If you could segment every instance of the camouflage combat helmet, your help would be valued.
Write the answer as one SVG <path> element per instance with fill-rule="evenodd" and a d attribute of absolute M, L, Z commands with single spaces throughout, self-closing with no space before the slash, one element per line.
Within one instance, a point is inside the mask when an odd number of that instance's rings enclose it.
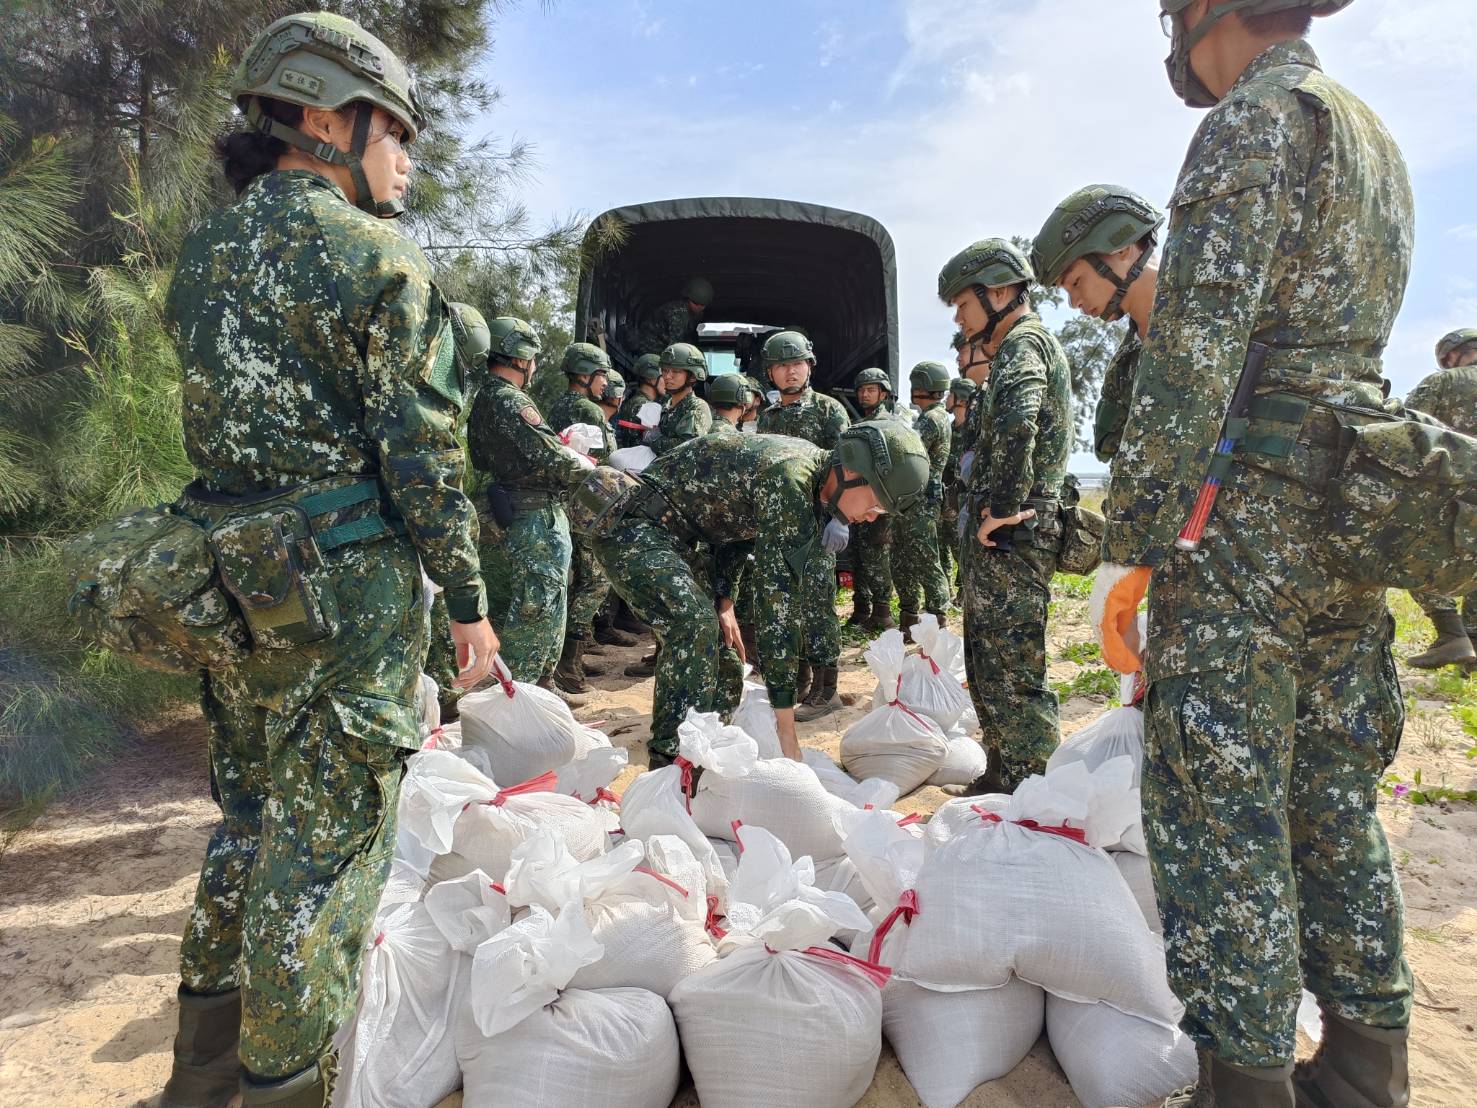
<path fill-rule="evenodd" d="M 608 373 L 612 367 L 608 354 L 598 346 L 588 343 L 581 342 L 572 344 L 565 350 L 561 364 L 561 372 L 567 376 L 591 376 L 601 373 Z"/>
<path fill-rule="evenodd" d="M 779 331 L 768 337 L 763 345 L 762 360 L 766 372 L 775 365 L 800 360 L 808 361 L 812 367 L 817 363 L 812 344 L 806 336 L 795 330 Z"/>
<path fill-rule="evenodd" d="M 347 168 L 355 185 L 357 207 L 373 215 L 389 219 L 403 214 L 405 208 L 397 199 L 375 201 L 361 163 L 366 149 L 373 106 L 383 109 L 406 128 L 406 142 L 413 140 L 425 124 L 413 76 L 401 60 L 383 42 L 347 18 L 327 12 L 309 12 L 286 16 L 270 24 L 249 46 L 233 74 L 229 92 L 251 127 L 327 162 Z M 344 152 L 266 114 L 259 99 L 263 97 L 303 106 L 334 110 L 358 105 L 349 152 Z"/>
<path fill-rule="evenodd" d="M 1165 63 L 1174 92 L 1191 108 L 1211 108 L 1219 101 L 1192 71 L 1189 58 L 1192 48 L 1207 35 L 1220 20 L 1233 13 L 1255 15 L 1297 10 L 1310 11 L 1313 16 L 1328 16 L 1348 7 L 1354 0 L 1222 0 L 1212 3 L 1203 19 L 1192 30 L 1186 31 L 1182 14 L 1194 0 L 1160 0 L 1161 19 L 1166 35 L 1171 38 L 1171 53 Z"/>
<path fill-rule="evenodd" d="M 491 342 L 491 335 L 487 322 L 478 309 L 468 304 L 457 302 L 448 302 L 450 312 L 453 336 L 458 357 L 466 371 L 485 369 Z"/>
<path fill-rule="evenodd" d="M 490 326 L 489 362 L 493 364 L 508 364 L 511 359 L 527 360 L 535 357 L 541 350 L 541 344 L 530 324 L 514 317 L 497 317 Z"/>
<path fill-rule="evenodd" d="M 861 371 L 857 376 L 853 388 L 858 389 L 868 385 L 880 386 L 890 396 L 893 392 L 893 385 L 887 373 L 879 368 L 869 368 Z"/>
<path fill-rule="evenodd" d="M 661 369 L 674 368 L 685 370 L 697 381 L 707 381 L 707 364 L 703 354 L 696 346 L 688 343 L 675 343 L 665 348 L 660 357 Z"/>
<path fill-rule="evenodd" d="M 752 390 L 747 380 L 743 375 L 735 373 L 725 373 L 712 378 L 708 385 L 707 398 L 710 404 L 720 407 L 747 407 L 751 399 Z"/>
<path fill-rule="evenodd" d="M 950 386 L 950 375 L 946 367 L 941 362 L 929 360 L 921 362 L 914 367 L 910 374 L 910 385 L 913 390 L 922 391 L 937 395 L 946 392 Z"/>
<path fill-rule="evenodd" d="M 900 421 L 884 420 L 855 424 L 841 435 L 832 457 L 832 465 L 837 477 L 836 487 L 826 506 L 832 516 L 839 519 L 839 503 L 843 491 L 868 484 L 888 513 L 904 513 L 922 500 L 930 476 L 928 455 L 917 433 Z M 858 474 L 857 478 L 848 480 L 841 471 L 841 467 Z"/>
<path fill-rule="evenodd" d="M 641 355 L 634 363 L 631 370 L 632 374 L 636 379 L 651 383 L 657 382 L 661 375 L 661 360 L 660 355 L 653 353 Z"/>
<path fill-rule="evenodd" d="M 965 342 L 989 345 L 1002 319 L 1027 302 L 1027 289 L 1035 277 L 1030 262 L 1019 248 L 1004 238 L 991 238 L 974 243 L 949 260 L 940 272 L 938 279 L 938 296 L 943 303 L 950 304 L 965 290 L 972 288 L 987 316 L 987 326 L 975 335 L 965 336 Z M 1003 288 L 1020 284 L 1020 291 L 1010 302 L 997 311 L 991 308 L 985 290 L 989 288 Z"/>
<path fill-rule="evenodd" d="M 686 282 L 683 291 L 685 298 L 706 308 L 713 301 L 715 293 L 712 284 L 704 277 L 693 277 Z"/>
<path fill-rule="evenodd" d="M 1039 282 L 1049 286 L 1059 285 L 1068 269 L 1078 260 L 1085 260 L 1097 274 L 1115 286 L 1115 292 L 1103 311 L 1102 318 L 1111 322 L 1122 318 L 1122 301 L 1151 260 L 1159 229 L 1164 223 L 1164 214 L 1140 195 L 1124 187 L 1109 185 L 1090 185 L 1072 194 L 1051 213 L 1034 241 L 1031 260 Z M 1124 277 L 1118 276 L 1102 258 L 1141 241 L 1145 247 Z"/>
<path fill-rule="evenodd" d="M 619 403 L 624 397 L 626 390 L 626 384 L 623 376 L 616 369 L 612 368 L 606 372 L 606 384 L 602 394 L 595 399 L 607 403 Z"/>
<path fill-rule="evenodd" d="M 1438 364 L 1444 366 L 1447 357 L 1470 345 L 1477 344 L 1477 328 L 1466 328 L 1447 333 L 1436 345 L 1436 356 Z"/>
<path fill-rule="evenodd" d="M 949 385 L 950 394 L 957 400 L 968 401 L 977 390 L 977 385 L 966 377 L 953 378 Z"/>
<path fill-rule="evenodd" d="M 745 374 L 744 378 L 749 387 L 752 394 L 751 398 L 751 402 L 757 401 L 763 398 L 764 390 L 760 382 L 751 375 Z"/>
<path fill-rule="evenodd" d="M 962 330 L 956 330 L 951 339 L 951 348 L 957 352 L 963 349 L 966 339 Z"/>

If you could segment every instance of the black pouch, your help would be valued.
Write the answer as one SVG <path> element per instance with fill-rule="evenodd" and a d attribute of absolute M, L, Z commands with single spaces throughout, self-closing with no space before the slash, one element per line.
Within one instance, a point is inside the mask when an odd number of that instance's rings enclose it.
<path fill-rule="evenodd" d="M 340 628 L 336 594 L 326 574 L 307 514 L 295 504 L 278 502 L 228 519 L 212 529 L 210 540 L 222 581 L 241 608 L 256 648 L 289 649 L 335 637 Z"/>
<path fill-rule="evenodd" d="M 487 499 L 490 514 L 498 527 L 503 530 L 507 530 L 513 523 L 515 516 L 513 500 L 510 492 L 506 487 L 498 484 L 493 484 L 487 487 Z"/>

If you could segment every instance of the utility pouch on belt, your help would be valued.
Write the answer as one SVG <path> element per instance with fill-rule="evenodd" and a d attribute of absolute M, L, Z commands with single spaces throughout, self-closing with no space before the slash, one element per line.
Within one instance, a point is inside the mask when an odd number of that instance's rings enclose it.
<path fill-rule="evenodd" d="M 569 499 L 566 510 L 571 533 L 594 538 L 601 538 L 608 534 L 623 517 L 632 500 L 644 486 L 634 476 L 609 466 L 596 466 L 575 489 Z"/>
<path fill-rule="evenodd" d="M 221 586 L 206 530 L 172 506 L 159 505 L 116 519 L 70 541 L 64 556 L 72 588 L 67 607 L 87 635 L 99 645 L 150 669 L 187 674 L 237 665 L 248 657 L 251 645 L 245 623 Z"/>
<path fill-rule="evenodd" d="M 1080 503 L 1080 488 L 1075 476 L 1068 475 L 1063 486 L 1061 510 L 1061 542 L 1058 555 L 1057 571 L 1071 574 L 1086 575 L 1095 571 L 1101 561 L 1101 546 L 1105 531 L 1105 516 L 1084 507 Z"/>
<path fill-rule="evenodd" d="M 515 514 L 512 497 L 507 487 L 499 484 L 492 484 L 488 488 L 486 493 L 490 514 L 498 527 L 503 530 L 508 529 L 513 523 Z"/>

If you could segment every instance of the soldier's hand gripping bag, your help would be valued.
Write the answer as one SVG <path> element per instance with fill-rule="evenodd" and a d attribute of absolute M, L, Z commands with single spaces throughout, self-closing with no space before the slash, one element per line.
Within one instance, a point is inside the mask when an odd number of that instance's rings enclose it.
<path fill-rule="evenodd" d="M 240 614 L 221 586 L 206 530 L 171 507 L 161 505 L 118 518 L 70 541 L 64 555 L 72 588 L 67 607 L 86 635 L 98 644 L 149 668 L 178 673 L 225 668 L 243 662 L 250 652 L 250 638 Z"/>
<path fill-rule="evenodd" d="M 1094 572 L 1100 563 L 1102 542 L 1106 523 L 1104 516 L 1080 505 L 1080 488 L 1075 477 L 1069 474 L 1063 489 L 1061 522 L 1062 532 L 1057 568 L 1059 572 L 1086 576 Z"/>
<path fill-rule="evenodd" d="M 1329 568 L 1337 575 L 1354 583 L 1462 595 L 1477 582 L 1477 440 L 1407 410 L 1415 418 L 1395 419 L 1344 408 L 1336 412 L 1342 430 L 1341 465 L 1329 485 L 1326 550 Z"/>
<path fill-rule="evenodd" d="M 210 540 L 223 583 L 241 607 L 256 648 L 286 650 L 335 637 L 340 627 L 336 593 L 326 574 L 306 511 L 296 505 L 277 500 L 247 513 L 233 516 L 212 529 Z"/>
<path fill-rule="evenodd" d="M 636 478 L 611 466 L 601 465 L 591 470 L 569 498 L 566 511 L 571 532 L 593 538 L 603 537 L 620 519 L 624 508 L 634 493 L 643 486 Z"/>

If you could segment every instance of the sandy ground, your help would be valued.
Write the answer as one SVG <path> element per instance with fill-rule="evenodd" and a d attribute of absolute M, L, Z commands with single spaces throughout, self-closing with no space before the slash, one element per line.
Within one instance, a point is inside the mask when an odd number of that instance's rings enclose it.
<path fill-rule="evenodd" d="M 177 950 L 203 848 L 216 816 L 207 789 L 201 722 L 182 713 L 7 844 L 0 859 L 0 1100 L 6 1107 L 134 1105 L 163 1087 L 173 1032 Z M 1411 1059 L 1417 1106 L 1471 1105 L 1477 1098 L 1477 1034 L 1477 812 L 1470 805 L 1417 807 L 1386 797 L 1379 802 L 1406 895 L 1410 960 L 1419 979 Z M 1477 764 L 1463 756 L 1470 744 L 1449 717 L 1437 711 L 1408 728 L 1395 772 L 1409 782 L 1418 768 L 1426 785 L 1477 788 Z M 577 712 L 632 750 L 633 764 L 617 791 L 644 765 L 651 681 L 598 677 L 601 693 Z M 1012 1075 L 977 1089 L 965 1103 L 970 1108 L 1055 1108 L 1077 1104 L 1043 1040 Z M 801 728 L 803 741 L 836 754 L 842 732 L 862 711 L 871 683 L 855 646 L 843 656 L 845 711 Z M 863 1106 L 901 1108 L 920 1103 L 888 1049 Z M 1058 658 L 1062 647 L 1086 639 L 1079 603 L 1062 602 L 1054 613 L 1052 678 L 1068 681 L 1081 667 Z M 1102 702 L 1078 696 L 1063 705 L 1063 731 L 1072 732 L 1102 711 Z M 900 809 L 930 812 L 945 798 L 939 789 L 924 789 L 901 802 Z M 642 652 L 634 647 L 600 656 L 615 672 Z M 682 1108 L 698 1103 L 689 1088 L 677 1100 Z M 458 1093 L 443 1108 L 461 1104 Z"/>

